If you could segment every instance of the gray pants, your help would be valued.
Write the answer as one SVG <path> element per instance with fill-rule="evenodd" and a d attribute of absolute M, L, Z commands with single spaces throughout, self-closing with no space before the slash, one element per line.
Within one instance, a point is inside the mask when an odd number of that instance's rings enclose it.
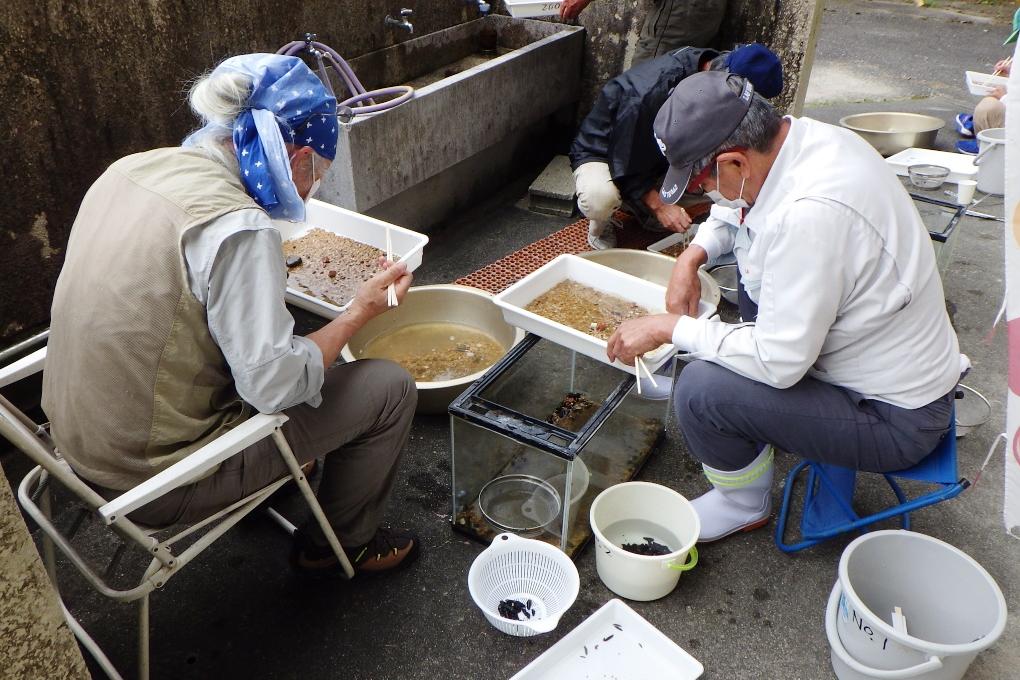
<path fill-rule="evenodd" d="M 713 363 L 698 360 L 686 366 L 676 381 L 674 404 L 680 427 L 694 456 L 711 467 L 726 471 L 740 470 L 753 461 L 763 443 L 770 443 L 780 449 L 808 459 L 864 471 L 885 472 L 908 468 L 928 455 L 948 431 L 952 412 L 953 391 L 918 409 L 904 409 L 881 401 L 866 399 L 851 391 L 807 377 L 790 388 L 778 389 L 744 377 Z"/>
<path fill-rule="evenodd" d="M 389 361 L 363 360 L 328 369 L 322 391 L 323 403 L 316 409 L 302 403 L 283 412 L 290 418 L 282 429 L 298 461 L 302 464 L 326 456 L 317 498 L 342 544 L 351 546 L 368 542 L 381 522 L 417 404 L 416 386 L 410 375 L 400 366 Z M 214 474 L 191 485 L 179 488 L 131 514 L 132 520 L 155 526 L 197 522 L 289 473 L 271 438 L 264 439 L 227 460 Z M 327 543 L 314 519 L 304 529 L 322 544 Z M 100 490 L 110 498 L 121 492 Z"/>
<path fill-rule="evenodd" d="M 653 5 L 646 15 L 632 62 L 634 64 L 657 57 L 685 46 L 707 47 L 716 36 L 725 13 L 727 0 L 654 0 Z"/>

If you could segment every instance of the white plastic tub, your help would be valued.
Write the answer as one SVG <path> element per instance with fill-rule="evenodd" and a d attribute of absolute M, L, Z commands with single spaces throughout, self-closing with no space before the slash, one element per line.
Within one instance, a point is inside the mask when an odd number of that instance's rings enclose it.
<path fill-rule="evenodd" d="M 525 307 L 535 299 L 561 282 L 568 279 L 602 292 L 624 298 L 646 308 L 653 314 L 665 312 L 665 288 L 647 281 L 573 255 L 561 255 L 496 296 L 493 300 L 502 308 L 505 320 L 510 324 L 536 334 L 555 343 L 632 374 L 638 375 L 634 366 L 629 366 L 619 361 L 609 362 L 606 352 L 607 342 L 595 337 L 527 311 Z M 674 344 L 665 344 L 645 355 L 643 360 L 647 368 L 653 372 L 667 362 L 675 352 Z M 709 306 L 702 300 L 699 309 L 702 316 L 711 312 Z"/>
<path fill-rule="evenodd" d="M 995 87 L 1007 87 L 1009 78 L 995 75 L 971 71 L 966 71 L 966 83 L 969 91 L 972 95 L 981 96 L 986 96 L 990 95 Z"/>
<path fill-rule="evenodd" d="M 613 598 L 531 663 L 511 678 L 511 680 L 584 680 L 592 678 L 695 680 L 703 674 L 704 669 L 701 663 L 620 600 Z"/>
<path fill-rule="evenodd" d="M 558 15 L 562 4 L 562 0 L 548 1 L 522 0 L 505 0 L 505 4 L 508 11 L 512 17 L 519 18 L 545 17 Z"/>
<path fill-rule="evenodd" d="M 317 227 L 385 251 L 386 247 L 386 230 L 390 230 L 394 260 L 407 262 L 408 271 L 412 272 L 420 266 L 423 256 L 423 250 L 429 239 L 423 234 L 320 201 L 313 199 L 308 202 L 306 209 L 306 221 L 299 223 L 278 220 L 274 222 L 284 241 L 296 238 Z M 335 318 L 349 306 L 350 300 L 342 306 L 337 306 L 288 286 L 286 296 L 287 302 L 306 310 L 327 318 Z"/>

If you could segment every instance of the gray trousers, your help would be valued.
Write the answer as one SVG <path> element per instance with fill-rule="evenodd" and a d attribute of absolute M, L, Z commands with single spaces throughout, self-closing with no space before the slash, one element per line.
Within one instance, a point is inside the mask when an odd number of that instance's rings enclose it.
<path fill-rule="evenodd" d="M 350 546 L 367 543 L 381 523 L 418 400 L 414 381 L 404 368 L 389 361 L 363 360 L 333 367 L 326 372 L 322 393 L 323 402 L 317 409 L 303 404 L 284 410 L 289 419 L 282 429 L 298 461 L 303 464 L 325 455 L 325 460 L 317 497 L 341 543 Z M 147 525 L 161 526 L 197 522 L 289 473 L 271 438 L 264 439 L 225 461 L 214 474 L 188 486 L 181 487 L 131 514 L 131 519 Z M 314 519 L 303 528 L 323 545 L 326 541 Z M 110 498 L 121 492 L 99 490 Z"/>
<path fill-rule="evenodd" d="M 725 13 L 727 0 L 654 0 L 653 4 L 646 15 L 632 62 L 634 64 L 657 57 L 685 46 L 707 47 L 716 36 Z"/>
<path fill-rule="evenodd" d="M 675 383 L 674 404 L 680 427 L 694 456 L 708 466 L 725 471 L 739 470 L 753 462 L 763 442 L 807 459 L 864 471 L 887 472 L 911 467 L 929 454 L 949 430 L 953 404 L 953 391 L 918 409 L 901 408 L 881 401 L 866 399 L 850 390 L 806 377 L 790 388 L 778 389 L 744 377 L 718 365 L 704 361 L 695 361 L 685 367 Z"/>

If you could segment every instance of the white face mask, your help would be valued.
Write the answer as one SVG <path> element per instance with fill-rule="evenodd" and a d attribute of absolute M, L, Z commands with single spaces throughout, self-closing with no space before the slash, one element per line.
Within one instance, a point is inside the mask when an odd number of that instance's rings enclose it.
<path fill-rule="evenodd" d="M 746 179 L 742 179 L 737 199 L 728 199 L 723 196 L 718 189 L 719 176 L 719 164 L 717 160 L 716 165 L 716 170 L 717 186 L 716 190 L 705 192 L 705 195 L 717 205 L 725 208 L 734 209 L 747 209 L 749 205 L 746 200 L 741 197 Z"/>
<path fill-rule="evenodd" d="M 303 201 L 307 204 L 310 199 L 316 194 L 321 184 L 321 178 L 315 178 L 313 181 L 306 195 L 304 196 Z M 315 177 L 315 158 L 316 154 L 313 152 L 311 156 L 312 176 Z M 292 155 L 289 160 L 293 161 L 294 156 Z"/>
<path fill-rule="evenodd" d="M 304 198 L 304 202 L 307 204 L 310 199 L 316 194 L 321 184 L 321 178 L 315 178 L 312 183 L 307 194 Z M 311 156 L 312 176 L 315 177 L 315 155 L 314 151 Z"/>

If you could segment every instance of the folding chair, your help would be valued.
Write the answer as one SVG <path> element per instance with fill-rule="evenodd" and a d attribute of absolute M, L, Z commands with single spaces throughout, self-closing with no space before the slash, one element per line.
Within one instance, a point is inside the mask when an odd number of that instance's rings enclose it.
<path fill-rule="evenodd" d="M 46 426 L 37 424 L 0 395 L 0 434 L 37 464 L 18 486 L 18 501 L 43 532 L 43 561 L 59 597 L 54 551 L 54 544 L 100 594 L 121 602 L 138 602 L 138 677 L 147 680 L 149 676 L 149 593 L 160 587 L 291 478 L 295 480 L 348 578 L 355 573 L 310 487 L 280 428 L 288 420 L 284 414 L 256 415 L 145 482 L 108 501 L 78 477 L 56 449 Z M 128 514 L 178 487 L 198 480 L 228 458 L 266 437 L 271 437 L 291 473 L 204 520 L 162 539 L 156 537 L 170 528 L 143 527 L 129 519 Z M 50 482 L 55 479 L 85 506 L 83 512 L 96 515 L 123 541 L 103 575 L 99 574 L 70 543 L 80 520 L 66 534 L 53 526 Z M 152 559 L 137 585 L 123 590 L 108 584 L 113 568 L 125 549 L 132 546 L 146 552 Z M 0 388 L 44 369 L 46 347 L 0 370 Z M 104 653 L 61 602 L 61 607 L 71 630 L 110 678 L 122 678 Z M 179 552 L 175 553 L 176 543 L 203 530 L 207 530 Z"/>
<path fill-rule="evenodd" d="M 953 498 L 969 486 L 970 482 L 957 476 L 957 448 L 954 410 L 949 431 L 929 455 L 911 468 L 883 474 L 897 500 L 892 506 L 869 515 L 860 516 L 852 507 L 857 475 L 856 470 L 810 461 L 801 461 L 787 475 L 782 503 L 776 528 L 775 542 L 782 551 L 789 553 L 801 550 L 843 533 L 864 529 L 874 523 L 900 516 L 902 529 L 910 529 L 910 512 Z M 789 516 L 797 477 L 806 469 L 806 475 L 799 541 L 790 544 L 785 541 Z M 932 484 L 934 488 L 909 499 L 895 478 L 912 480 Z"/>

